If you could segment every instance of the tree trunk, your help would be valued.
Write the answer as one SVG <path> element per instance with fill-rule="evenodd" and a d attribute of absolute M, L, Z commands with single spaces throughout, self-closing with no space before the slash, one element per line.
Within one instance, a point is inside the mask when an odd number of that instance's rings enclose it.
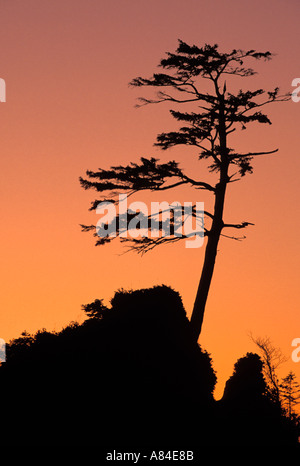
<path fill-rule="evenodd" d="M 211 282 L 215 264 L 218 244 L 223 225 L 223 212 L 227 180 L 219 183 L 216 187 L 214 217 L 211 229 L 209 233 L 205 253 L 205 257 L 200 280 L 194 304 L 191 320 L 192 331 L 195 339 L 197 341 L 201 332 L 205 308 L 206 303 Z"/>
<path fill-rule="evenodd" d="M 204 262 L 192 314 L 191 319 L 191 325 L 194 338 L 197 342 L 201 331 L 206 303 L 214 269 L 218 244 L 223 226 L 223 216 L 226 188 L 229 180 L 228 175 L 228 166 L 229 168 L 227 141 L 225 112 L 224 101 L 224 94 L 221 94 L 216 81 L 215 82 L 216 93 L 219 100 L 219 123 L 218 128 L 219 132 L 220 152 L 221 159 L 220 170 L 220 177 L 219 182 L 215 188 L 215 196 L 214 213 L 212 225 L 208 235 L 208 239 L 205 252 Z"/>

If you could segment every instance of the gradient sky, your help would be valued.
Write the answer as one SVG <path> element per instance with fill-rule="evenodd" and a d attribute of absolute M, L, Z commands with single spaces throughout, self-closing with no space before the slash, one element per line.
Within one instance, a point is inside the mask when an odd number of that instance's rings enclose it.
<path fill-rule="evenodd" d="M 277 84 L 284 91 L 291 91 L 291 81 L 300 75 L 299 4 L 297 0 L 208 1 L 134 0 L 121 1 L 89 0 L 0 0 L 0 77 L 6 80 L 8 102 L 0 104 L 1 195 L 1 292 L 0 337 L 9 340 L 19 336 L 23 330 L 34 332 L 44 327 L 50 330 L 59 330 L 73 320 L 84 321 L 81 305 L 102 297 L 107 304 L 116 290 L 166 284 L 179 291 L 189 315 L 200 276 L 204 249 L 185 249 L 184 243 L 160 248 L 142 257 L 133 253 L 121 255 L 124 250 L 117 243 L 96 249 L 91 235 L 81 233 L 79 223 L 96 223 L 96 214 L 87 212 L 94 193 L 81 190 L 78 179 L 88 169 L 104 168 L 137 160 L 142 156 L 154 156 L 166 161 L 176 158 L 187 171 L 199 170 L 198 179 L 206 179 L 205 165 L 198 165 L 193 151 L 175 150 L 161 152 L 153 146 L 157 133 L 174 129 L 176 125 L 163 105 L 134 108 L 138 96 L 143 95 L 143 90 L 128 88 L 128 81 L 137 76 L 149 77 L 166 51 L 174 51 L 179 37 L 190 44 L 218 43 L 222 51 L 229 51 L 234 48 L 268 50 L 277 54 L 271 62 L 257 64 L 258 75 L 240 82 L 242 89 L 264 88 L 271 91 Z M 300 380 L 300 364 L 291 362 L 292 340 L 300 335 L 299 298 L 299 145 L 300 103 L 289 102 L 270 105 L 266 110 L 273 124 L 249 126 L 249 130 L 238 134 L 231 140 L 245 151 L 280 149 L 278 154 L 255 159 L 254 174 L 231 186 L 228 194 L 225 219 L 232 222 L 249 221 L 256 225 L 247 229 L 247 239 L 239 243 L 222 237 L 200 342 L 211 354 L 218 379 L 217 396 L 221 394 L 225 380 L 231 375 L 235 361 L 247 352 L 256 350 L 248 335 L 267 336 L 290 358 L 283 368 L 283 376 L 292 369 Z M 201 192 L 191 193 L 184 199 L 204 201 Z M 178 200 L 175 191 L 161 200 Z"/>

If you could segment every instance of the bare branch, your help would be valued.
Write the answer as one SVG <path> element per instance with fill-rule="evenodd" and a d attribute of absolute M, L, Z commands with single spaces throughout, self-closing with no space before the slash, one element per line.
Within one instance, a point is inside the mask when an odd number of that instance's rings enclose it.
<path fill-rule="evenodd" d="M 260 155 L 267 155 L 272 154 L 278 152 L 279 149 L 278 148 L 276 149 L 271 151 L 255 152 L 251 152 L 244 154 L 230 154 L 229 157 L 232 160 L 239 158 L 248 157 L 252 157 Z"/>
<path fill-rule="evenodd" d="M 223 224 L 223 228 L 230 228 L 241 229 L 245 228 L 250 225 L 254 226 L 254 224 L 249 222 L 243 222 L 239 224 Z"/>
<path fill-rule="evenodd" d="M 227 235 L 226 235 L 222 233 L 221 232 L 220 236 L 230 239 L 236 240 L 237 241 L 241 241 L 247 238 L 245 237 L 247 236 L 238 237 Z"/>
<path fill-rule="evenodd" d="M 186 175 L 182 175 L 184 179 L 185 180 L 194 186 L 196 186 L 198 190 L 199 189 L 204 189 L 210 191 L 215 192 L 215 188 L 208 183 L 194 180 Z"/>
<path fill-rule="evenodd" d="M 214 219 L 214 215 L 213 214 L 209 212 L 204 210 L 204 215 L 205 215 L 209 217 L 212 219 Z"/>
<path fill-rule="evenodd" d="M 154 249 L 154 248 L 163 244 L 168 244 L 177 242 L 181 240 L 186 240 L 196 235 L 194 231 L 193 233 L 187 235 L 175 236 L 165 237 L 153 238 L 145 237 L 140 239 L 132 238 L 121 238 L 122 242 L 128 243 L 127 250 L 126 252 L 133 251 L 137 252 L 139 254 L 144 254 Z M 206 236 L 208 235 L 208 231 L 205 229 L 203 235 Z"/>
<path fill-rule="evenodd" d="M 151 191 L 163 191 L 169 189 L 173 189 L 171 188 L 177 187 L 181 185 L 186 184 L 189 182 L 185 180 L 183 180 L 176 183 L 174 183 L 170 185 L 165 185 L 167 186 L 162 185 L 157 187 L 151 188 Z"/>
<path fill-rule="evenodd" d="M 280 404 L 280 389 L 279 382 L 277 374 L 277 370 L 279 366 L 287 361 L 287 359 L 279 348 L 275 348 L 268 337 L 262 338 L 254 338 L 250 333 L 250 337 L 260 350 L 263 363 L 263 368 L 264 376 L 268 386 L 268 391 L 271 397 L 276 403 Z"/>

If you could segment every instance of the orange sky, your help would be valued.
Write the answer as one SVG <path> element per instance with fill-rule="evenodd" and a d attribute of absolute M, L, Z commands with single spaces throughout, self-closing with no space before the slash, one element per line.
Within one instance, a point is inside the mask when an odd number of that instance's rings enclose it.
<path fill-rule="evenodd" d="M 201 269 L 204 248 L 197 250 L 184 248 L 184 243 L 160 248 L 142 257 L 134 254 L 119 255 L 124 251 L 116 244 L 96 249 L 91 235 L 81 233 L 79 223 L 96 223 L 96 214 L 87 211 L 94 194 L 81 189 L 77 178 L 87 170 L 136 161 L 142 156 L 154 156 L 166 161 L 176 158 L 186 170 L 199 170 L 199 179 L 206 179 L 206 167 L 198 164 L 192 150 L 161 152 L 152 146 L 157 134 L 176 127 L 164 105 L 133 108 L 141 90 L 128 88 L 128 82 L 137 75 L 150 76 L 165 51 L 175 51 L 178 37 L 189 43 L 219 43 L 221 50 L 228 51 L 234 48 L 268 50 L 278 55 L 269 63 L 257 63 L 258 76 L 240 81 L 240 87 L 273 89 L 277 85 L 290 92 L 292 79 L 300 76 L 299 4 L 297 0 L 208 1 L 134 0 L 109 2 L 105 0 L 0 0 L 0 77 L 6 80 L 8 102 L 0 103 L 1 197 L 1 294 L 0 337 L 7 340 L 19 336 L 23 329 L 32 332 L 44 327 L 50 330 L 58 330 L 73 320 L 84 320 L 81 304 L 103 297 L 107 303 L 118 288 L 140 288 L 164 283 L 180 291 L 186 310 L 190 313 Z M 231 140 L 246 151 L 280 149 L 278 154 L 255 159 L 254 174 L 231 186 L 227 197 L 226 220 L 234 222 L 249 221 L 256 225 L 247 229 L 247 239 L 242 243 L 222 238 L 200 343 L 211 353 L 219 381 L 216 394 L 220 395 L 225 380 L 231 375 L 234 362 L 248 351 L 256 350 L 249 337 L 250 331 L 256 336 L 267 336 L 290 357 L 292 340 L 300 335 L 299 298 L 299 207 L 299 139 L 300 105 L 290 101 L 265 108 L 274 125 L 254 125 Z M 283 376 L 292 369 L 300 380 L 300 364 L 290 361 L 283 367 Z M 193 201 L 195 193 L 186 194 L 186 201 Z M 170 200 L 179 200 L 174 190 Z M 199 201 L 204 200 L 201 193 L 196 192 Z"/>

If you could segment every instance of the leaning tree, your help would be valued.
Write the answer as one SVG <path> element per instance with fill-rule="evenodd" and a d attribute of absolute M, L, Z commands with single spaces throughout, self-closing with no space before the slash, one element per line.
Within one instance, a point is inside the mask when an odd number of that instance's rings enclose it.
<path fill-rule="evenodd" d="M 270 120 L 261 108 L 270 103 L 287 100 L 289 95 L 280 95 L 278 87 L 269 92 L 262 89 L 229 92 L 226 78 L 232 76 L 243 78 L 252 76 L 256 73 L 252 68 L 246 67 L 245 62 L 252 60 L 269 60 L 273 55 L 269 52 L 246 51 L 235 49 L 228 53 L 221 52 L 217 45 L 205 45 L 201 47 L 190 45 L 180 40 L 176 53 L 167 53 L 158 66 L 167 72 L 153 74 L 150 78 L 137 77 L 129 84 L 139 87 L 145 86 L 158 88 L 155 98 L 140 98 L 140 105 L 171 102 L 176 108 L 170 110 L 172 117 L 183 125 L 174 131 L 159 134 L 155 145 L 164 150 L 178 145 L 193 146 L 200 161 L 207 160 L 209 172 L 214 172 L 217 178 L 215 184 L 187 175 L 174 160 L 161 164 L 157 158 L 141 158 L 139 163 L 131 162 L 125 166 L 113 166 L 108 170 L 100 168 L 96 171 L 86 171 L 87 179 L 80 178 L 80 183 L 85 190 L 92 188 L 101 193 L 107 192 L 109 196 L 94 201 L 90 210 L 96 209 L 99 202 L 104 200 L 117 203 L 116 195 L 120 193 L 133 194 L 144 190 L 157 191 L 169 190 L 183 185 L 206 191 L 213 196 L 213 208 L 210 212 L 205 210 L 205 223 L 204 234 L 207 238 L 203 265 L 198 288 L 191 317 L 191 326 L 196 341 L 200 335 L 206 303 L 214 269 L 219 240 L 222 235 L 234 238 L 233 234 L 225 235 L 224 229 L 245 229 L 250 222 L 226 223 L 223 218 L 224 204 L 228 185 L 239 180 L 252 171 L 252 161 L 255 156 L 277 153 L 278 148 L 268 151 L 253 151 L 240 153 L 229 146 L 229 136 L 238 129 L 245 130 L 249 123 L 254 122 L 271 124 Z M 118 235 L 122 241 L 130 242 L 132 248 L 142 253 L 146 252 L 159 245 L 186 239 L 187 235 L 160 236 L 124 237 L 119 227 L 118 234 L 97 238 L 96 245 L 106 244 Z M 97 237 L 96 225 L 82 225 L 83 231 L 94 231 L 94 236 Z M 195 216 L 195 208 L 190 213 Z M 119 226 L 123 223 L 119 217 Z"/>

